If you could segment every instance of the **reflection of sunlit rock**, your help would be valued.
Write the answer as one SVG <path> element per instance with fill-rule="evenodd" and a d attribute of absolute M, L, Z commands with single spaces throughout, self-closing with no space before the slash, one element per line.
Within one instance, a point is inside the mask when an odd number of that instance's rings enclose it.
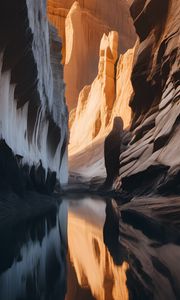
<path fill-rule="evenodd" d="M 78 281 L 79 287 L 74 288 L 74 295 L 72 292 L 72 282 L 70 282 L 71 290 L 71 296 L 67 294 L 67 300 L 83 300 L 78 298 L 77 297 L 77 289 L 89 289 L 94 297 L 89 299 L 106 300 L 125 300 L 129 299 L 128 292 L 126 285 L 126 271 L 128 267 L 127 263 L 124 262 L 122 266 L 116 266 L 113 261 L 103 241 L 103 226 L 105 215 L 100 219 L 97 213 L 88 205 L 87 209 L 89 213 L 85 219 L 79 215 L 74 211 L 69 211 L 68 224 L 68 237 L 70 262 L 74 268 Z M 97 212 L 104 210 L 104 207 L 100 207 Z M 89 218 L 92 213 L 94 220 Z M 82 215 L 86 215 L 84 211 Z"/>

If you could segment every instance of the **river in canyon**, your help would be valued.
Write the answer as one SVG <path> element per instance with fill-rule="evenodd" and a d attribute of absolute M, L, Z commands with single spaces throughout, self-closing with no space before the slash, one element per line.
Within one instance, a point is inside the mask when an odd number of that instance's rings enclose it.
<path fill-rule="evenodd" d="M 4 234 L 1 230 L 0 257 L 0 300 L 94 300 L 163 299 L 180 299 L 179 281 L 180 267 L 177 263 L 180 258 L 180 241 L 178 232 L 172 236 L 169 228 L 163 230 L 162 236 L 159 227 L 154 228 L 152 224 L 145 222 L 140 225 L 135 216 L 130 215 L 127 221 L 126 216 L 116 215 L 115 200 L 108 198 L 103 198 L 93 195 L 79 195 L 73 196 L 64 196 L 63 200 L 58 204 L 57 208 L 42 216 L 29 221 L 21 222 L 13 228 L 8 228 Z M 151 225 L 151 233 L 147 227 Z"/>

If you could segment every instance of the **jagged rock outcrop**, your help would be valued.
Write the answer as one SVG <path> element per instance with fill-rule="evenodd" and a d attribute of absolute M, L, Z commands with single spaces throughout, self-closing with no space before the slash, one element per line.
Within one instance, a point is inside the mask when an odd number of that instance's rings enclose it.
<path fill-rule="evenodd" d="M 180 91 L 179 87 L 180 49 L 180 25 L 179 21 L 180 7 L 177 0 L 169 1 L 145 1 L 135 0 L 131 8 L 131 12 L 137 32 L 139 36 L 139 44 L 136 49 L 136 57 L 132 75 L 132 83 L 134 91 L 134 96 L 131 101 L 130 105 L 133 112 L 133 119 L 131 128 L 133 137 L 127 150 L 121 155 L 120 160 L 121 165 L 120 172 L 124 189 L 129 191 L 144 192 L 153 190 L 165 193 L 173 193 L 180 192 L 180 187 L 179 183 L 180 175 L 180 155 L 179 157 L 180 145 L 179 137 L 180 131 Z"/>
<path fill-rule="evenodd" d="M 63 68 L 59 64 L 61 57 L 61 44 L 54 29 L 48 25 L 46 14 L 46 1 L 42 0 L 40 1 L 22 0 L 20 1 L 3 1 L 0 5 L 0 136 L 1 140 L 0 145 L 0 170 L 1 184 L 4 180 L 5 174 L 14 170 L 14 175 L 18 172 L 17 168 L 23 169 L 26 177 L 30 178 L 35 187 L 54 186 L 56 178 L 62 182 L 67 182 L 67 161 L 66 157 L 67 133 L 67 112 L 64 95 Z M 15 161 L 10 166 L 8 157 Z"/>
<path fill-rule="evenodd" d="M 49 18 L 54 25 L 59 29 L 59 33 L 62 37 L 64 46 L 63 53 L 63 60 L 65 63 L 65 72 L 66 92 L 67 102 L 70 110 L 76 107 L 79 94 L 83 88 L 91 83 L 97 74 L 99 45 L 104 32 L 107 36 L 111 30 L 116 30 L 119 34 L 119 49 L 121 54 L 134 45 L 136 37 L 129 11 L 129 4 L 124 0 L 116 0 L 112 2 L 102 0 L 100 1 L 81 1 L 83 0 L 76 1 L 72 0 L 68 1 L 56 0 L 48 0 L 48 8 Z"/>

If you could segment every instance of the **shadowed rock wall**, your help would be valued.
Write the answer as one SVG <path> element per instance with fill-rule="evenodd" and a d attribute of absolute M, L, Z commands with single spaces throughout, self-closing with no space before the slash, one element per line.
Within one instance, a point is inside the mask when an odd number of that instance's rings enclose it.
<path fill-rule="evenodd" d="M 60 58 L 61 44 L 54 29 L 48 25 L 46 14 L 46 1 L 17 0 L 19 1 L 4 1 L 0 3 L 0 132 L 2 157 L 7 157 L 7 153 L 18 156 L 16 160 L 18 167 L 27 166 L 27 176 L 32 175 L 35 183 L 37 178 L 43 186 L 50 179 L 52 175 L 62 182 L 67 182 L 67 163 L 66 154 L 67 132 L 67 110 L 64 95 L 63 70 L 60 64 Z M 1 168 L 1 177 L 5 168 Z M 41 176 L 36 176 L 40 172 Z"/>
<path fill-rule="evenodd" d="M 120 158 L 121 167 L 120 172 L 123 184 L 123 188 L 132 191 L 142 191 L 159 191 L 169 193 L 173 193 L 180 192 L 179 180 L 180 178 L 180 143 L 179 139 L 180 131 L 180 91 L 179 87 L 180 47 L 180 25 L 179 20 L 180 6 L 177 0 L 169 1 L 145 1 L 135 0 L 131 8 L 131 12 L 139 39 L 139 44 L 136 49 L 136 55 L 132 75 L 132 83 L 134 91 L 134 95 L 130 103 L 133 113 L 133 117 L 131 129 L 133 136 L 127 151 L 122 154 Z"/>

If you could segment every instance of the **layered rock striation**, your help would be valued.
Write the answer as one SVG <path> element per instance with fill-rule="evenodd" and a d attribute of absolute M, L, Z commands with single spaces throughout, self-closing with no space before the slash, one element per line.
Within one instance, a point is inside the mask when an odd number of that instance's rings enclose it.
<path fill-rule="evenodd" d="M 143 189 L 143 192 L 149 191 L 153 189 L 164 193 L 175 193 L 180 191 L 179 181 L 180 171 L 180 159 L 179 155 L 180 147 L 179 137 L 180 131 L 180 91 L 179 87 L 180 47 L 180 33 L 179 18 L 180 8 L 177 0 L 169 1 L 142 1 L 136 0 L 131 7 L 131 12 L 137 32 L 139 36 L 139 44 L 136 49 L 136 56 L 132 74 L 132 83 L 134 91 L 134 95 L 130 103 L 133 114 L 132 126 L 131 127 L 133 137 L 127 150 L 121 155 L 120 160 L 121 165 L 120 172 L 124 189 L 137 192 Z"/>
<path fill-rule="evenodd" d="M 180 160 L 179 156 L 180 146 L 179 136 L 180 132 L 180 98 L 179 79 L 180 53 L 179 49 L 180 41 L 180 28 L 179 17 L 180 9 L 178 1 L 135 0 L 132 5 L 131 12 L 139 39 L 135 49 L 134 61 L 131 79 L 133 88 L 133 95 L 130 102 L 132 113 L 131 129 L 132 138 L 126 150 L 120 156 L 120 178 L 121 185 L 120 194 L 117 194 L 117 200 L 107 203 L 106 214 L 106 220 L 104 228 L 104 239 L 112 256 L 117 263 L 128 262 L 129 268 L 126 274 L 129 293 L 129 299 L 178 299 L 180 294 L 179 287 L 179 267 L 177 263 L 179 259 L 179 224 Z"/>
<path fill-rule="evenodd" d="M 25 173 L 27 178 L 31 178 L 31 184 L 37 187 L 40 186 L 54 186 L 56 178 L 63 183 L 67 181 L 67 153 L 66 149 L 67 141 L 67 110 L 64 95 L 63 69 L 60 65 L 60 56 L 61 44 L 54 29 L 48 25 L 46 14 L 46 3 L 44 0 L 38 1 L 22 0 L 20 1 L 8 1 L 0 3 L 0 139 L 0 167 L 1 187 L 3 187 L 6 181 L 16 181 L 20 169 Z M 23 184 L 21 178 L 18 184 L 13 185 Z M 10 173 L 11 180 L 7 177 Z"/>
<path fill-rule="evenodd" d="M 104 33 L 107 35 L 113 30 L 118 31 L 119 35 L 119 41 L 118 45 L 120 53 L 124 53 L 128 49 L 134 45 L 136 37 L 131 17 L 129 11 L 129 4 L 124 0 L 116 0 L 111 3 L 108 1 L 74 1 L 48 0 L 48 12 L 50 21 L 59 29 L 59 33 L 63 40 L 63 61 L 65 64 L 65 71 L 66 93 L 67 100 L 70 110 L 77 106 L 77 100 L 80 92 L 86 85 L 90 85 L 96 76 L 98 71 L 99 47 L 101 39 Z"/>

